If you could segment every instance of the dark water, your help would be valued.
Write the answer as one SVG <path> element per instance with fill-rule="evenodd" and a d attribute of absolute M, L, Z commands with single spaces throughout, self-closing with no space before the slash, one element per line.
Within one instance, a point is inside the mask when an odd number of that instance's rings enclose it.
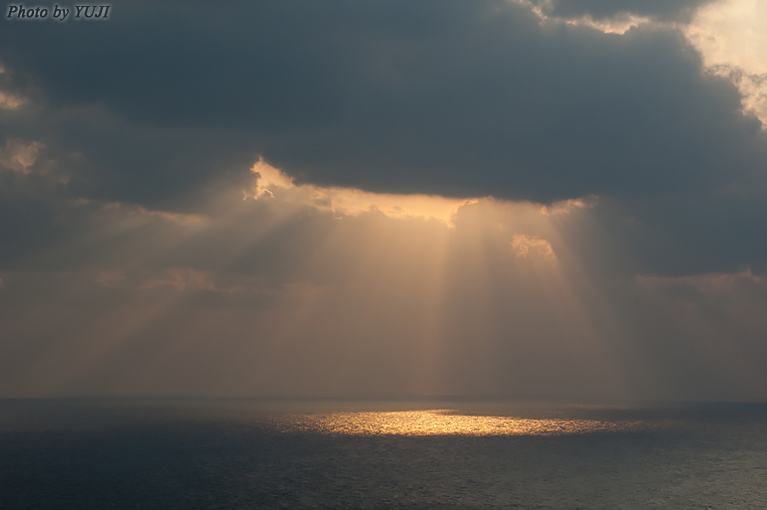
<path fill-rule="evenodd" d="M 767 508 L 767 405 L 700 405 L 631 409 L 438 402 L 300 402 L 286 403 L 243 401 L 0 401 L 0 509 L 311 508 L 387 508 L 648 509 L 762 509 Z"/>

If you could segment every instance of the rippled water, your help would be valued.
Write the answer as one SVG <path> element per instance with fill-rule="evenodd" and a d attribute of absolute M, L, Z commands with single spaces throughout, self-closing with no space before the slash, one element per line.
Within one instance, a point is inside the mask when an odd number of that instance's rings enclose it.
<path fill-rule="evenodd" d="M 637 420 L 604 421 L 589 419 L 555 418 L 523 418 L 503 416 L 466 415 L 451 409 L 438 409 L 434 410 L 338 412 L 321 414 L 290 415 L 277 420 L 280 429 L 285 432 L 310 432 L 330 434 L 374 436 L 390 435 L 396 436 L 542 436 L 630 430 L 643 428 L 649 425 Z"/>
<path fill-rule="evenodd" d="M 52 401 L 0 401 L 0 508 L 446 508 L 611 508 L 715 508 L 767 508 L 767 405 L 709 405 L 645 408 L 622 408 L 443 401 L 435 402 L 296 402 L 168 400 Z"/>

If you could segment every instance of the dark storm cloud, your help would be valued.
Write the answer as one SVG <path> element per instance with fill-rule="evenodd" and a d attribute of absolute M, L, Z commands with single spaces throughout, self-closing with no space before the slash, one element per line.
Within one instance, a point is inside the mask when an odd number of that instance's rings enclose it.
<path fill-rule="evenodd" d="M 619 37 L 590 29 L 555 24 L 541 28 L 526 7 L 494 1 L 460 2 L 441 1 L 368 3 L 339 1 L 306 4 L 289 2 L 229 3 L 226 7 L 197 3 L 130 4 L 117 6 L 109 23 L 28 24 L 7 22 L 2 36 L 1 60 L 39 89 L 42 100 L 52 112 L 75 105 L 98 104 L 128 120 L 133 131 L 82 132 L 76 142 L 104 173 L 93 192 L 112 194 L 118 186 L 124 199 L 142 200 L 171 191 L 170 182 L 201 183 L 204 171 L 217 172 L 217 159 L 258 151 L 278 166 L 306 181 L 385 191 L 478 195 L 546 201 L 590 194 L 633 196 L 664 190 L 715 185 L 766 163 L 764 138 L 755 119 L 740 116 L 738 92 L 729 84 L 702 74 L 699 59 L 677 32 L 644 28 Z M 191 137 L 185 145 L 164 130 L 182 128 L 215 130 L 226 142 L 205 144 Z"/>
<path fill-rule="evenodd" d="M 663 0 L 540 0 L 534 2 L 548 15 L 569 18 L 588 16 L 598 19 L 612 18 L 622 14 L 632 14 L 640 16 L 645 16 L 664 21 L 678 21 L 689 19 L 696 8 L 712 2 L 712 0 L 677 0 L 673 1 Z"/>
<path fill-rule="evenodd" d="M 39 157 L 47 161 L 51 172 L 67 179 L 66 191 L 72 196 L 134 202 L 151 206 L 160 205 L 180 210 L 190 209 L 190 196 L 214 177 L 219 180 L 241 174 L 258 157 L 256 151 L 248 148 L 244 134 L 233 132 L 227 133 L 202 127 L 180 125 L 173 127 L 129 122 L 98 106 L 70 109 L 57 109 L 47 114 L 34 108 L 6 116 L 8 119 L 0 132 L 10 138 L 26 141 L 36 140 L 44 145 Z"/>

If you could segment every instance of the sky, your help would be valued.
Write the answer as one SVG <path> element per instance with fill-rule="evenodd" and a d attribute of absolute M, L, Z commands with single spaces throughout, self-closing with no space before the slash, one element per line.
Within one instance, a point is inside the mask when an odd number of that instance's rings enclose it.
<path fill-rule="evenodd" d="M 566 401 L 762 401 L 767 399 L 767 61 L 767 0 L 359 0 L 211 2 L 139 1 L 113 3 L 107 19 L 10 19 L 6 3 L 0 36 L 0 397 L 117 396 L 290 397 L 401 397 L 435 395 Z"/>

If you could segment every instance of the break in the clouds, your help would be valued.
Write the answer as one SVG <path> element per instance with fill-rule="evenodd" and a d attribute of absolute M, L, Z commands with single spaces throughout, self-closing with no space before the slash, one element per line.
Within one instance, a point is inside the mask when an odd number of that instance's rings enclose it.
<path fill-rule="evenodd" d="M 113 394 L 303 395 L 463 394 L 572 399 L 639 398 L 718 399 L 764 398 L 764 309 L 767 242 L 767 135 L 764 128 L 762 67 L 736 30 L 745 23 L 739 9 L 761 9 L 759 2 L 438 1 L 334 2 L 137 2 L 115 5 L 108 21 L 96 23 L 3 21 L 0 42 L 0 385 L 2 395 Z"/>

